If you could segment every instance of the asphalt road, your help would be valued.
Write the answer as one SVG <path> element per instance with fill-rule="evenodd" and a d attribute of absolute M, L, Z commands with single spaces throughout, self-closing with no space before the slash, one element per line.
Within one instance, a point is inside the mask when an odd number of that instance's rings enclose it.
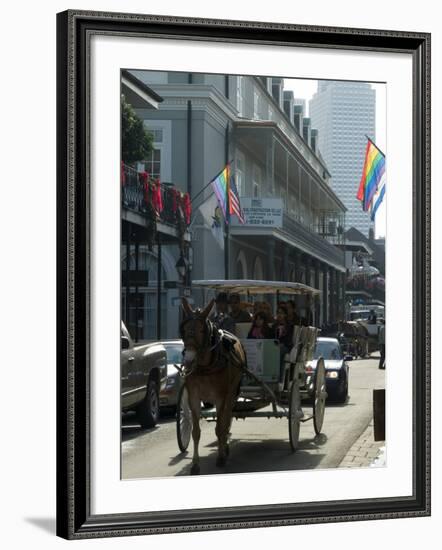
<path fill-rule="evenodd" d="M 370 358 L 350 362 L 349 397 L 345 404 L 327 403 L 322 433 L 316 437 L 311 420 L 301 424 L 298 451 L 291 453 L 288 435 L 288 422 L 287 418 L 277 419 L 250 418 L 232 421 L 229 459 L 226 466 L 221 469 L 215 466 L 217 447 L 214 421 L 201 420 L 201 438 L 199 447 L 201 474 L 258 472 L 337 467 L 352 445 L 365 429 L 372 418 L 372 389 L 385 387 L 385 372 L 377 368 L 378 362 L 377 353 Z M 177 443 L 175 418 L 171 416 L 162 418 L 158 426 L 150 430 L 142 430 L 133 416 L 127 415 L 123 418 L 122 435 L 122 478 L 127 479 L 189 475 L 192 456 L 192 441 L 187 453 L 180 453 Z M 311 406 L 303 403 L 304 416 L 311 416 Z"/>

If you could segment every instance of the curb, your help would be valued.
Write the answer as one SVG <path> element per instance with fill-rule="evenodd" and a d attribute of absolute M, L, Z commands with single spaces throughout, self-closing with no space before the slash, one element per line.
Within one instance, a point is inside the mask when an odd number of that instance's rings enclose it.
<path fill-rule="evenodd" d="M 385 465 L 385 441 L 374 441 L 373 422 L 372 419 L 366 429 L 350 448 L 338 467 L 343 468 L 370 467 L 370 466 L 377 467 Z"/>

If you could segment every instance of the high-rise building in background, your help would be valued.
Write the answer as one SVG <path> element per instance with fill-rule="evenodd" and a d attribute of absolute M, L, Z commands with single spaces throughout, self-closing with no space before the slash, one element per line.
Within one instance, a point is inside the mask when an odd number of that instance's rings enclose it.
<path fill-rule="evenodd" d="M 356 197 L 364 161 L 367 135 L 375 141 L 375 126 L 376 92 L 368 83 L 331 81 L 319 81 L 317 91 L 309 103 L 309 111 L 312 127 L 317 128 L 319 132 L 319 148 L 323 157 L 332 176 L 330 183 L 333 189 L 348 209 L 346 216 L 346 228 L 355 227 L 364 234 L 368 236 L 371 224 L 369 213 L 362 211 L 361 204 Z"/>

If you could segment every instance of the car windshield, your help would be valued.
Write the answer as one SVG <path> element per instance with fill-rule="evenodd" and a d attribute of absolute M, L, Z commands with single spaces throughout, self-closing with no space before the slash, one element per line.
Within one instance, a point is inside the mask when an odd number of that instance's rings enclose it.
<path fill-rule="evenodd" d="M 314 355 L 314 359 L 319 359 L 317 358 L 322 357 L 326 360 L 338 360 L 342 359 L 342 355 L 341 350 L 337 342 L 329 341 L 324 341 L 318 340 L 315 348 Z"/>
<path fill-rule="evenodd" d="M 168 363 L 176 363 L 181 364 L 182 362 L 182 354 L 183 346 L 178 344 L 164 344 L 166 350 L 167 358 Z"/>

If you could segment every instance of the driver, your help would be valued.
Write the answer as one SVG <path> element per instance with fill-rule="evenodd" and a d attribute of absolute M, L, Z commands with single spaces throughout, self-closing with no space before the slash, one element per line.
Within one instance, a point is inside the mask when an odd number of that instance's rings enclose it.
<path fill-rule="evenodd" d="M 228 311 L 228 297 L 226 292 L 220 292 L 217 296 L 215 301 L 216 311 L 211 321 L 216 325 L 217 328 L 235 334 L 235 322 L 229 314 Z"/>
<path fill-rule="evenodd" d="M 235 323 L 249 323 L 252 319 L 250 314 L 246 310 L 241 308 L 240 297 L 238 293 L 234 293 L 230 295 L 229 305 L 230 303 L 230 316 Z"/>

